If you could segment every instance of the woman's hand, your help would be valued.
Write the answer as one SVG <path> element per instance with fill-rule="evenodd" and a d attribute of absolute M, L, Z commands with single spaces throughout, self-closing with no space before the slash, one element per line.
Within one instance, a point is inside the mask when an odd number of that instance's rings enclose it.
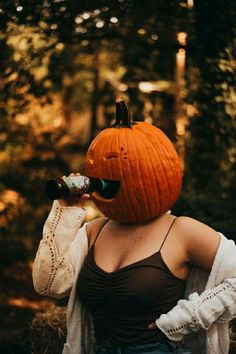
<path fill-rule="evenodd" d="M 86 202 L 90 197 L 90 195 L 85 193 L 80 196 L 76 197 L 72 196 L 66 197 L 68 198 L 61 199 L 59 200 L 59 204 L 64 207 L 74 206 L 79 207 L 83 207 Z M 69 177 L 78 176 L 81 174 L 79 173 L 75 173 L 77 174 L 71 173 L 69 176 Z"/>
<path fill-rule="evenodd" d="M 158 329 L 158 328 L 155 322 L 154 322 L 150 324 L 149 323 L 148 328 L 153 330 Z"/>
<path fill-rule="evenodd" d="M 157 330 L 158 328 L 158 327 L 154 321 L 153 323 L 149 324 L 148 327 L 150 330 Z M 183 341 L 175 341 L 173 342 L 177 345 L 175 346 L 179 346 L 183 344 Z"/>

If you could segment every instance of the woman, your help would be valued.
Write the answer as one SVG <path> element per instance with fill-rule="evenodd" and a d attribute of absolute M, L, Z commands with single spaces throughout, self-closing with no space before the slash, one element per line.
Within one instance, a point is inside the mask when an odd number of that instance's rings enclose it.
<path fill-rule="evenodd" d="M 116 118 L 114 124 L 97 135 L 88 149 L 85 160 L 85 169 L 88 176 L 118 183 L 119 189 L 113 189 L 112 196 L 100 191 L 91 195 L 95 204 L 106 217 L 87 223 L 79 230 L 86 211 L 81 206 L 87 195 L 77 200 L 63 200 L 55 202 L 44 229 L 44 235 L 35 262 L 33 274 L 35 287 L 38 292 L 55 296 L 70 296 L 67 314 L 67 342 L 64 348 L 64 353 L 130 354 L 193 353 L 200 353 L 206 350 L 208 354 L 219 353 L 227 353 L 229 345 L 227 323 L 235 314 L 235 269 L 236 255 L 234 243 L 202 223 L 187 217 L 176 217 L 168 212 L 178 197 L 181 190 L 182 178 L 181 162 L 173 145 L 165 134 L 158 128 L 145 122 L 132 122 L 129 105 L 122 97 L 116 100 Z M 69 189 L 76 187 L 76 183 L 64 178 Z M 193 346 L 186 334 L 200 332 L 193 339 Z M 207 330 L 205 342 L 200 329 Z"/>
<path fill-rule="evenodd" d="M 187 217 L 176 217 L 170 213 L 166 213 L 156 218 L 140 224 L 124 224 L 102 217 L 81 226 L 85 216 L 84 202 L 88 199 L 88 195 L 83 195 L 80 199 L 55 201 L 44 227 L 43 236 L 34 264 L 33 273 L 34 287 L 39 294 L 57 297 L 69 296 L 67 311 L 67 341 L 63 349 L 64 354 L 86 354 L 90 353 L 109 354 L 189 353 L 226 354 L 229 348 L 228 323 L 236 314 L 236 248 L 234 242 L 226 238 L 206 225 Z M 95 330 L 95 338 L 93 338 L 93 325 Z"/>

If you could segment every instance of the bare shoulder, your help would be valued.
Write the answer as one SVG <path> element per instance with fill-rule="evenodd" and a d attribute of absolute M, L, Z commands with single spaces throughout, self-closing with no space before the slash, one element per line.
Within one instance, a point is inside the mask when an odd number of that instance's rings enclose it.
<path fill-rule="evenodd" d="M 219 233 L 209 226 L 197 220 L 190 217 L 184 216 L 179 216 L 177 220 L 176 225 L 177 229 L 180 229 L 185 236 L 185 234 L 190 237 L 192 236 L 193 238 L 197 237 L 197 238 L 201 236 L 201 235 L 205 235 L 205 238 L 219 238 Z"/>
<path fill-rule="evenodd" d="M 210 272 L 220 241 L 220 237 L 219 233 L 209 226 L 195 219 L 188 217 L 182 216 L 178 218 L 176 225 L 176 230 L 181 237 L 183 243 L 184 243 L 188 257 L 189 263 L 196 266 L 201 269 L 205 271 Z"/>
<path fill-rule="evenodd" d="M 99 217 L 89 222 L 86 226 L 87 235 L 89 243 L 89 248 L 91 244 L 92 245 L 96 237 L 96 236 L 100 229 L 105 223 L 108 219 L 105 217 Z"/>

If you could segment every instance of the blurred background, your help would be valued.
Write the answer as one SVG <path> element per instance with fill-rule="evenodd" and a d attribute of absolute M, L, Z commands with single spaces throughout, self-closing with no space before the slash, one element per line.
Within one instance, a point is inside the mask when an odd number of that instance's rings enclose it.
<path fill-rule="evenodd" d="M 174 144 L 182 160 L 184 171 L 183 191 L 172 212 L 178 215 L 188 215 L 206 223 L 236 241 L 235 199 L 236 195 L 236 21 L 236 8 L 234 0 L 181 0 L 109 0 L 0 0 L 0 196 L 0 312 L 0 354 L 18 353 L 53 354 L 60 353 L 65 333 L 65 321 L 64 302 L 38 296 L 33 290 L 31 277 L 32 263 L 41 235 L 42 226 L 51 206 L 45 195 L 44 184 L 49 178 L 83 170 L 84 157 L 91 141 L 101 130 L 111 125 L 114 117 L 116 98 L 122 96 L 129 101 L 133 115 L 133 120 L 144 120 L 161 128 Z M 88 221 L 100 214 L 93 204 L 88 204 Z M 234 332 L 231 338 L 234 344 Z"/>

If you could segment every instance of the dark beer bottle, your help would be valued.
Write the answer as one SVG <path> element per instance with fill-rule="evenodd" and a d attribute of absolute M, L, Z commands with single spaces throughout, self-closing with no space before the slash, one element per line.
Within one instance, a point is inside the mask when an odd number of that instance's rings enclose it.
<path fill-rule="evenodd" d="M 80 175 L 71 176 L 67 177 L 66 176 L 59 178 L 53 178 L 47 181 L 45 188 L 47 196 L 51 200 L 62 199 L 70 197 L 76 197 L 80 196 L 85 193 L 90 194 L 94 192 L 98 192 L 103 197 L 108 199 L 112 199 L 119 190 L 119 181 L 115 181 L 107 180 L 85 176 Z"/>

